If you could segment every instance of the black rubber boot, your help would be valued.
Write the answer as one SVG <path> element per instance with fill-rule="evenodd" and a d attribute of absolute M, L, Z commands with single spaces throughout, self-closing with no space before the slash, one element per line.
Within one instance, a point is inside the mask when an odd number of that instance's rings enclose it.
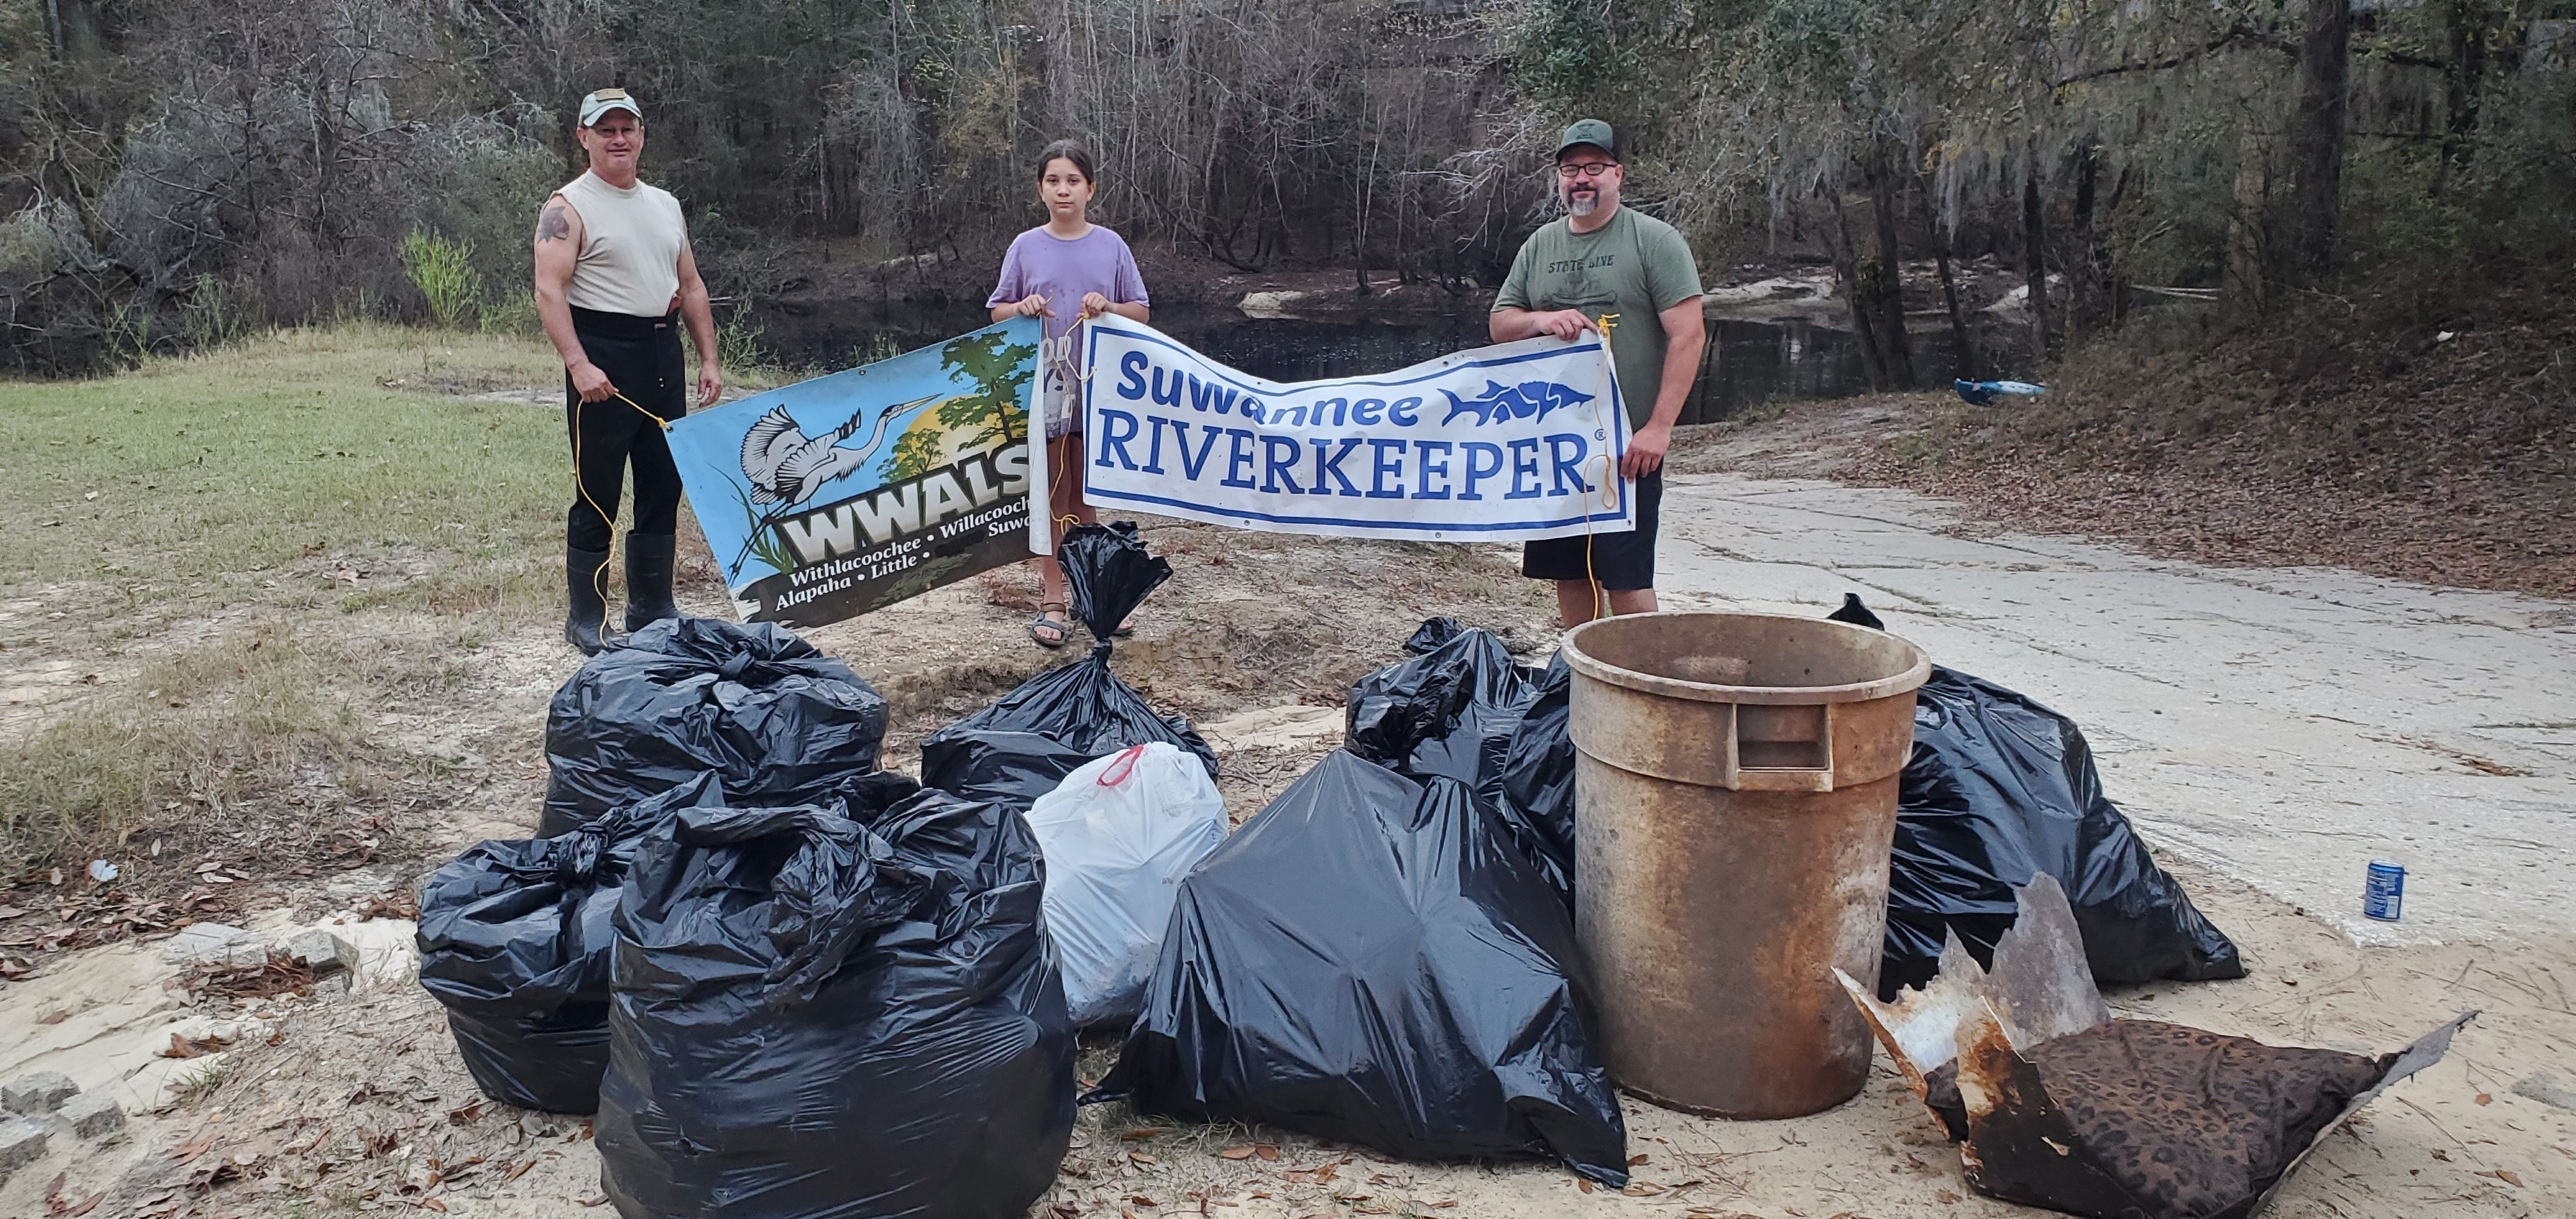
<path fill-rule="evenodd" d="M 625 625 L 629 632 L 640 630 L 653 622 L 679 616 L 673 597 L 675 535 L 651 535 L 629 532 L 626 536 L 627 607 Z"/>
<path fill-rule="evenodd" d="M 608 610 L 605 596 L 606 568 L 610 556 L 604 551 L 593 552 L 574 549 L 567 545 L 566 564 L 569 607 L 564 633 L 567 640 L 586 655 L 596 655 L 608 640 L 604 639 Z"/>

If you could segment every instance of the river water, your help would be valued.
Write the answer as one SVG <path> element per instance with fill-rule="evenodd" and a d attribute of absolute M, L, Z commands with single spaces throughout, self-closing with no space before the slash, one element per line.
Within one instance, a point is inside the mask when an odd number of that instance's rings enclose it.
<path fill-rule="evenodd" d="M 1153 325 L 1221 363 L 1272 381 L 1293 381 L 1388 371 L 1489 342 L 1482 314 L 1341 321 L 1251 319 L 1228 307 L 1167 307 L 1154 310 Z M 1717 320 L 1710 323 L 1716 342 L 1681 422 L 1713 422 L 1765 402 L 1835 398 L 1868 392 L 1866 377 L 1853 335 L 1800 321 Z M 978 308 L 885 308 L 869 302 L 824 314 L 761 317 L 763 345 L 789 363 L 828 369 L 844 368 L 943 340 L 986 323 L 988 316 Z M 1910 336 L 1918 378 L 1926 387 L 1947 384 L 1958 364 L 1947 327 L 1923 324 Z"/>

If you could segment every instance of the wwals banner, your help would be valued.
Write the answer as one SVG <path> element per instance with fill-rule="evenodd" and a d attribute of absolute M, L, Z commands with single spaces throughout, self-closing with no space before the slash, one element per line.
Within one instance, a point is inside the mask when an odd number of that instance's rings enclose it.
<path fill-rule="evenodd" d="M 1628 485 L 1615 473 L 1630 434 L 1606 348 L 1595 334 L 1571 343 L 1545 337 L 1460 353 L 1387 374 L 1280 385 L 1217 364 L 1143 324 L 1108 314 L 1083 323 L 1087 501 L 1258 531 L 1448 541 L 1510 541 L 1633 529 Z"/>
<path fill-rule="evenodd" d="M 744 619 L 808 627 L 847 618 L 1029 555 L 1028 469 L 1025 436 L 1040 324 L 1014 318 L 932 347 L 747 398 L 677 420 L 668 437 L 689 499 Z"/>

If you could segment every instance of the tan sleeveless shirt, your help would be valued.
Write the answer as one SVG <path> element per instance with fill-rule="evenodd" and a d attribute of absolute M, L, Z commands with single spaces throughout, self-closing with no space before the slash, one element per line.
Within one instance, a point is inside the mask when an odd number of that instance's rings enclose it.
<path fill-rule="evenodd" d="M 640 182 L 622 191 L 587 171 L 558 191 L 581 217 L 584 233 L 566 298 L 572 306 L 596 311 L 658 318 L 668 313 L 678 289 L 678 260 L 687 246 L 687 234 L 680 207 L 669 192 Z"/>

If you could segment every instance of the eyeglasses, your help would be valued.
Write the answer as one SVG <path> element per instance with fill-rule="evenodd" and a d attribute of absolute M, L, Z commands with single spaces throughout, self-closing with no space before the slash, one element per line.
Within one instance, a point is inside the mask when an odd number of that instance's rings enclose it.
<path fill-rule="evenodd" d="M 1555 171 L 1561 179 L 1572 180 L 1578 177 L 1597 178 L 1618 167 L 1616 162 L 1585 162 L 1587 163 L 1560 164 L 1555 167 Z"/>

